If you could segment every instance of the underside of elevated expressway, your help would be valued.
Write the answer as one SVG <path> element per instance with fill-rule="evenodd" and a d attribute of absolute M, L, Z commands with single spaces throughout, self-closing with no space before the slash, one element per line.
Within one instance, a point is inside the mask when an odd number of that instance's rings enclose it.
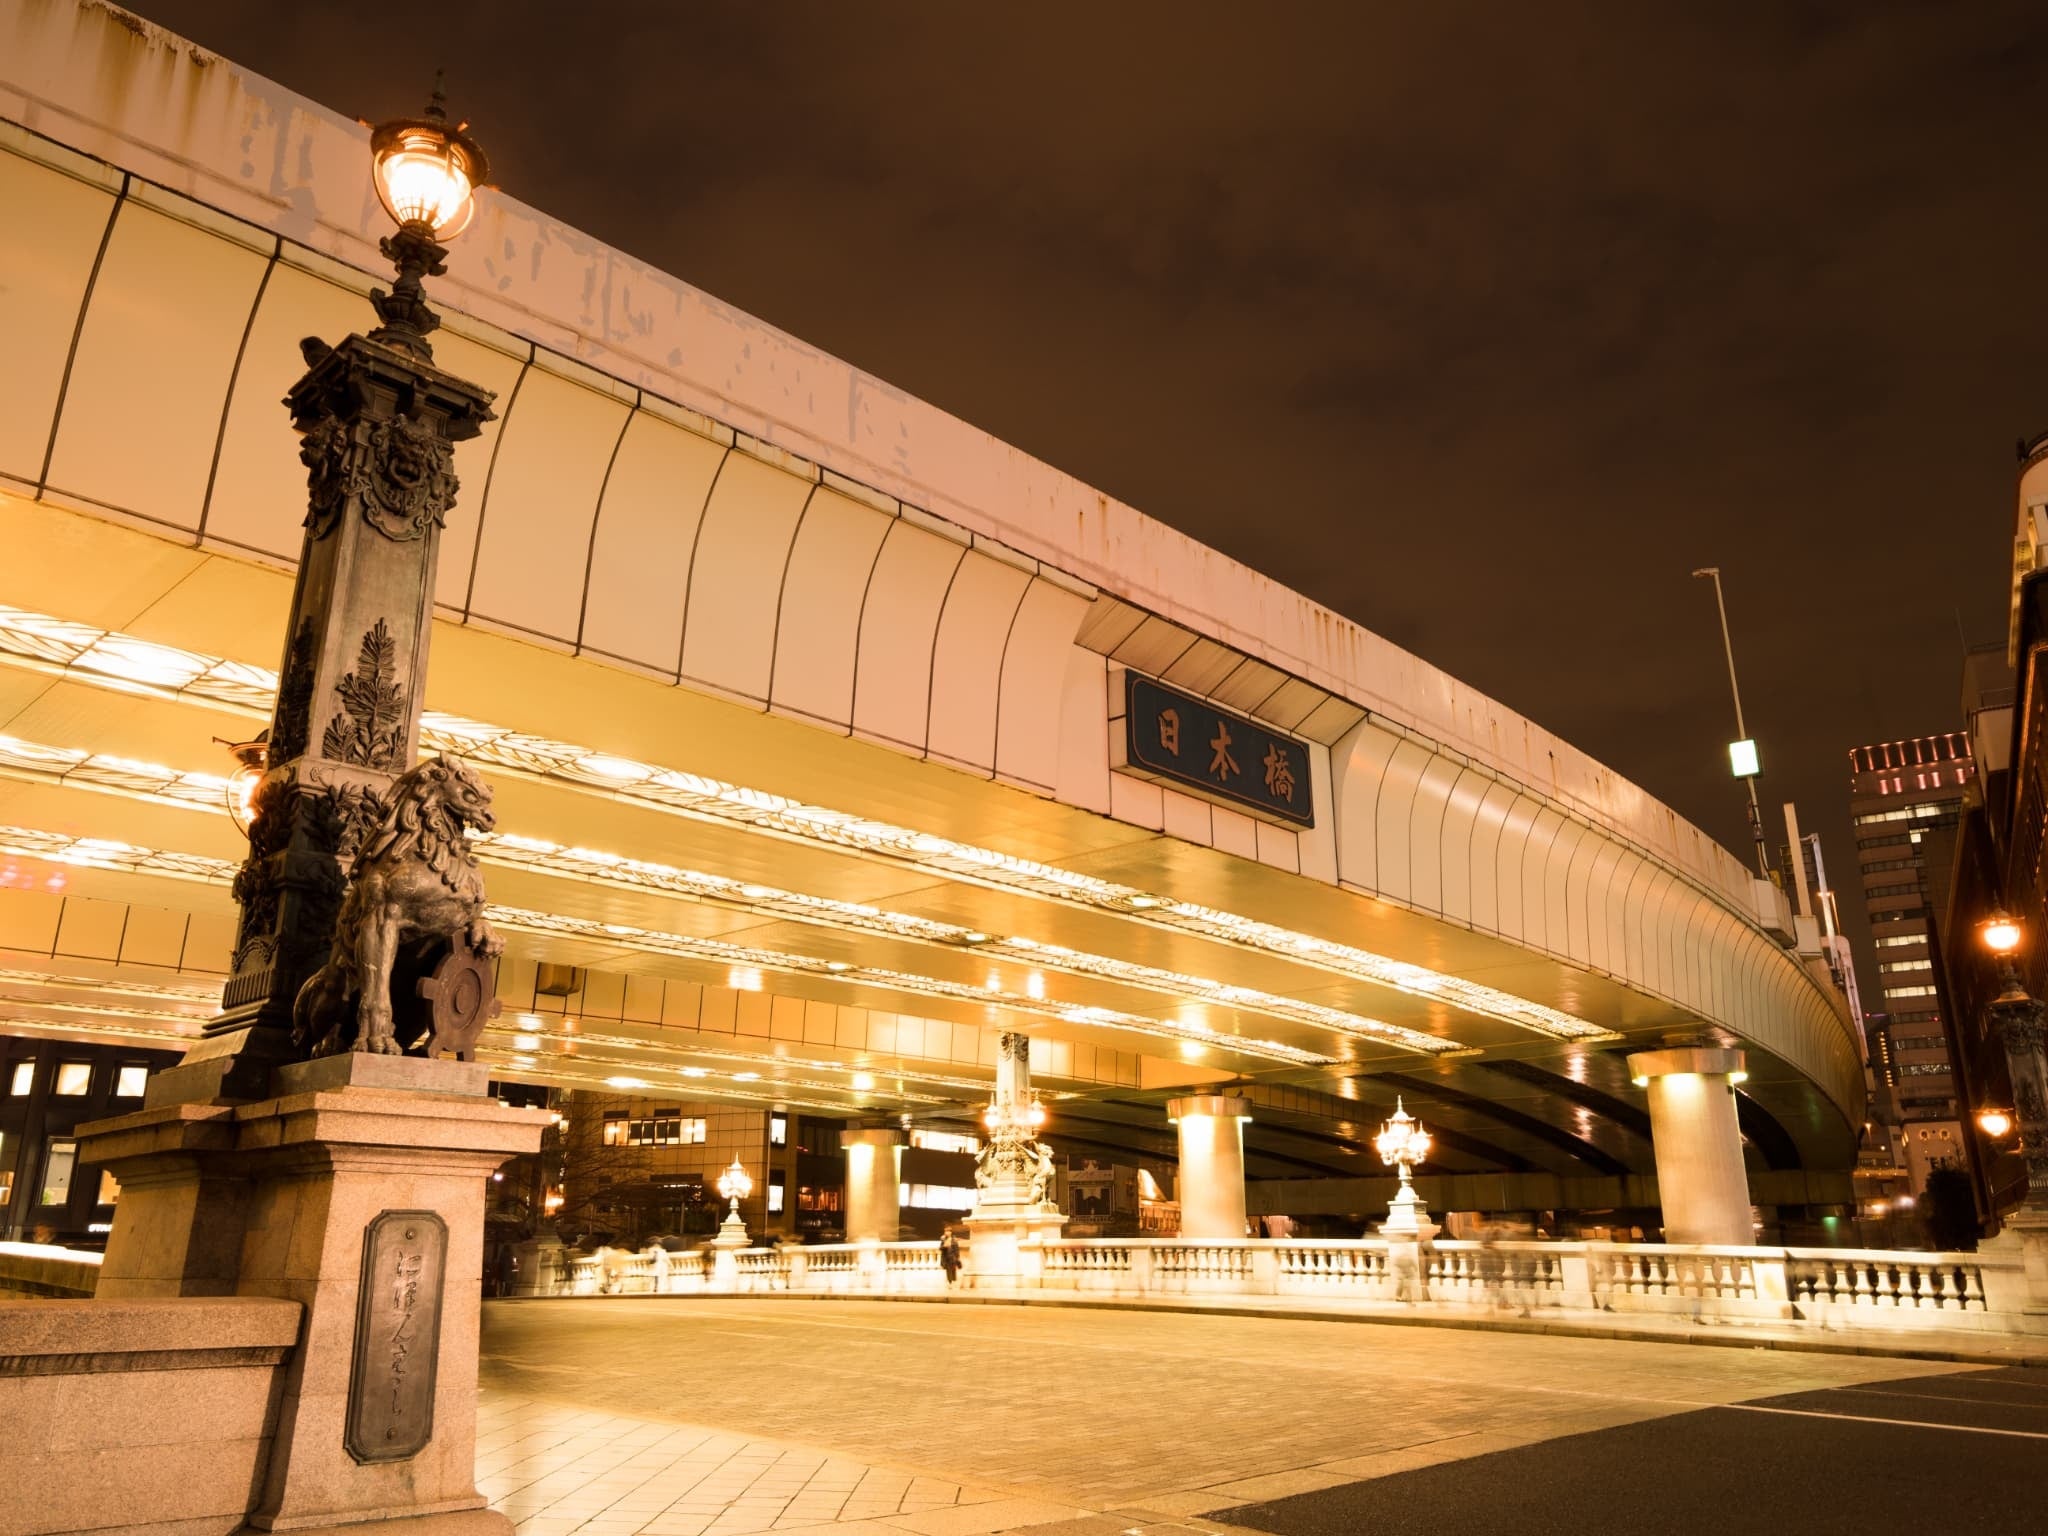
<path fill-rule="evenodd" d="M 497 785 L 499 828 L 478 841 L 498 922 L 511 943 L 483 1056 L 502 1078 L 571 1088 L 617 1088 L 970 1130 L 989 1091 L 997 1031 L 1025 1028 L 1060 1151 L 1172 1162 L 1165 1100 L 1196 1085 L 1229 1084 L 1255 1106 L 1246 1139 L 1255 1206 L 1301 1214 L 1371 1208 L 1352 1180 L 1385 1178 L 1369 1140 L 1399 1095 L 1437 1136 L 1426 1187 L 1463 1208 L 1526 1210 L 1655 1205 L 1648 1120 L 1623 1056 L 1695 1020 L 1606 979 L 1369 897 L 835 734 L 468 627 L 438 631 L 427 727 L 432 743 L 468 754 Z M 267 721 L 274 679 L 255 659 L 281 626 L 289 578 L 252 562 L 180 549 L 142 531 L 0 495 L 10 559 L 0 608 L 0 1001 L 6 1029 L 153 1045 L 195 1036 L 216 1006 L 234 934 L 231 884 L 241 850 L 224 748 Z M 1828 1119 L 1795 1073 L 1761 1074 L 1740 1101 L 1759 1199 L 1827 1201 Z M 577 968 L 573 994 L 537 993 L 541 964 Z"/>
<path fill-rule="evenodd" d="M 475 841 L 507 952 L 482 1056 L 502 1079 L 969 1128 L 989 1094 L 1000 1031 L 1024 1030 L 1056 1149 L 1172 1161 L 1169 1097 L 1225 1084 L 1254 1106 L 1246 1140 L 1255 1211 L 1370 1210 L 1357 1181 L 1384 1177 L 1369 1140 L 1398 1098 L 1430 1126 L 1438 1207 L 1515 1211 L 1653 1206 L 1649 1113 L 1624 1057 L 1678 1035 L 1747 1052 L 1738 1110 L 1755 1199 L 1790 1206 L 1845 1201 L 1862 1090 L 1853 1026 L 1741 864 L 1624 779 L 1394 646 L 932 409 L 512 201 L 494 196 L 437 287 L 439 364 L 496 392 L 497 421 L 455 455 L 463 486 L 443 536 L 422 748 L 463 756 L 496 787 L 497 830 Z M 234 874 L 248 847 L 231 814 L 228 744 L 255 738 L 275 708 L 305 486 L 280 396 L 303 367 L 296 340 L 363 327 L 373 256 L 359 127 L 239 71 L 191 109 L 138 38 L 21 36 L 0 61 L 33 126 L 0 125 L 0 664 L 0 1031 L 157 1044 L 195 1038 L 217 1007 L 235 943 Z M 1284 818 L 1132 770 L 1124 690 L 1132 674 L 1256 724 L 1300 752 L 1303 817 Z M 632 313 L 592 315 L 589 296 L 635 289 Z M 109 77 L 122 80 L 119 132 L 100 121 Z M 541 968 L 575 968 L 571 989 L 544 987 Z"/>

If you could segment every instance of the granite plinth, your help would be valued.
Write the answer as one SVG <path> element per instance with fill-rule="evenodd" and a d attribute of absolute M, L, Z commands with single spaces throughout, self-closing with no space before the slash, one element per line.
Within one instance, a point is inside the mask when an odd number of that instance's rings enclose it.
<path fill-rule="evenodd" d="M 488 1069 L 473 1063 L 354 1053 L 277 1067 L 270 1097 L 247 1103 L 168 1103 L 82 1128 L 83 1155 L 114 1170 L 124 1189 L 102 1274 L 102 1295 L 175 1297 L 208 1294 L 275 1298 L 303 1308 L 303 1334 L 278 1372 L 272 1434 L 245 1516 L 249 1527 L 281 1531 L 343 1528 L 374 1521 L 377 1536 L 392 1536 L 415 1521 L 458 1536 L 502 1536 L 508 1524 L 485 1509 L 474 1485 L 474 1424 L 483 1205 L 489 1174 L 511 1156 L 537 1149 L 547 1113 L 506 1108 L 483 1094 Z M 420 1278 L 439 1287 L 439 1337 L 405 1369 L 431 1373 L 432 1430 L 422 1450 L 401 1459 L 359 1462 L 344 1443 L 363 1290 L 365 1232 L 380 1214 L 417 1213 L 445 1224 L 448 1245 L 438 1273 Z"/>

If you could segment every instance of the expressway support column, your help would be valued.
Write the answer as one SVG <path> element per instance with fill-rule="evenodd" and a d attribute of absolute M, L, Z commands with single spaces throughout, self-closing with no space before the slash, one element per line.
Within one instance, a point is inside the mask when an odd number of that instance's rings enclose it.
<path fill-rule="evenodd" d="M 1654 1151 L 1666 1243 L 1746 1245 L 1754 1243 L 1754 1227 L 1733 1086 L 1747 1077 L 1741 1050 L 1694 1046 L 1630 1054 L 1628 1061 L 1633 1081 L 1647 1088 Z"/>
<path fill-rule="evenodd" d="M 896 1241 L 898 1231 L 901 1151 L 906 1137 L 898 1129 L 854 1129 L 841 1132 L 840 1139 L 845 1156 L 845 1214 L 846 1240 L 851 1243 Z"/>
<path fill-rule="evenodd" d="M 1182 1237 L 1201 1239 L 1239 1239 L 1246 1235 L 1246 1203 L 1242 1124 L 1252 1116 L 1247 1101 L 1220 1095 L 1194 1095 L 1168 1101 L 1168 1117 L 1177 1126 L 1179 1142 L 1179 1197 Z"/>

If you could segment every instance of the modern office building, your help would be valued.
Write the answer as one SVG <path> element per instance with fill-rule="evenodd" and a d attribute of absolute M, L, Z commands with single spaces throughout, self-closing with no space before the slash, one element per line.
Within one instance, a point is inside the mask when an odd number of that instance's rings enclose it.
<path fill-rule="evenodd" d="M 1896 1115 L 1896 1135 L 1915 1198 L 1926 1188 L 1930 1169 L 1965 1163 L 1953 1043 L 1936 984 L 1930 885 L 1948 879 L 1946 853 L 1976 768 L 1967 732 L 1950 731 L 1856 748 L 1849 755 L 1849 816 L 1855 827 L 1855 852 L 1876 963 L 1874 1010 L 1868 1019 L 1872 1076 L 1880 1108 Z"/>
<path fill-rule="evenodd" d="M 1951 1041 L 1935 977 L 1930 884 L 1947 878 L 1945 860 L 1931 855 L 1936 842 L 1948 848 L 1976 769 L 1967 732 L 1951 732 L 1852 749 L 1850 792 L 1862 898 L 1872 934 L 1876 991 L 1866 1029 L 1876 1114 L 1891 1123 L 1917 1198 L 1932 1167 L 1961 1164 L 1965 1157 Z"/>
<path fill-rule="evenodd" d="M 0 1034 L 0 1239 L 95 1246 L 108 1230 L 119 1198 L 119 1183 L 103 1170 L 80 1163 L 77 1126 L 140 1108 L 150 1073 L 181 1059 L 176 1051 Z"/>

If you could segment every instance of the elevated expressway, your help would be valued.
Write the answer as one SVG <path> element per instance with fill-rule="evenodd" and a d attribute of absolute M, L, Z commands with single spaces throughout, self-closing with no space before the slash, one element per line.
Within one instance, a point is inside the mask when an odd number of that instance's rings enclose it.
<path fill-rule="evenodd" d="M 1690 1032 L 1748 1052 L 1738 1113 L 1759 1200 L 1844 1200 L 1863 1092 L 1854 1033 L 1839 998 L 1783 940 L 1782 899 L 1696 829 L 1568 744 L 1339 616 L 952 418 L 507 197 L 490 195 L 438 283 L 440 365 L 497 390 L 497 422 L 457 452 L 463 489 L 444 536 L 428 708 L 430 745 L 471 757 L 498 786 L 500 831 L 480 850 L 510 948 L 486 1056 L 505 1078 L 585 1088 L 630 1080 L 659 1093 L 966 1124 L 988 1092 L 999 1029 L 1024 1029 L 1066 1147 L 1172 1156 L 1165 1099 L 1227 1082 L 1255 1105 L 1246 1148 L 1254 1181 L 1378 1176 L 1367 1140 L 1399 1093 L 1437 1134 L 1441 1202 L 1497 1208 L 1639 1204 L 1652 1161 L 1647 1115 L 1624 1054 Z M 0 8 L 0 734 L 0 1028 L 129 1041 L 193 1035 L 214 1005 L 233 939 L 229 882 L 244 845 L 227 812 L 224 749 L 268 720 L 304 500 L 304 474 L 279 399 L 302 368 L 297 339 L 363 328 L 379 233 L 362 128 L 214 57 L 80 6 Z M 1128 668 L 1304 743 L 1314 824 L 1296 829 L 1114 770 Z M 540 964 L 583 968 L 577 993 L 537 994 Z"/>

